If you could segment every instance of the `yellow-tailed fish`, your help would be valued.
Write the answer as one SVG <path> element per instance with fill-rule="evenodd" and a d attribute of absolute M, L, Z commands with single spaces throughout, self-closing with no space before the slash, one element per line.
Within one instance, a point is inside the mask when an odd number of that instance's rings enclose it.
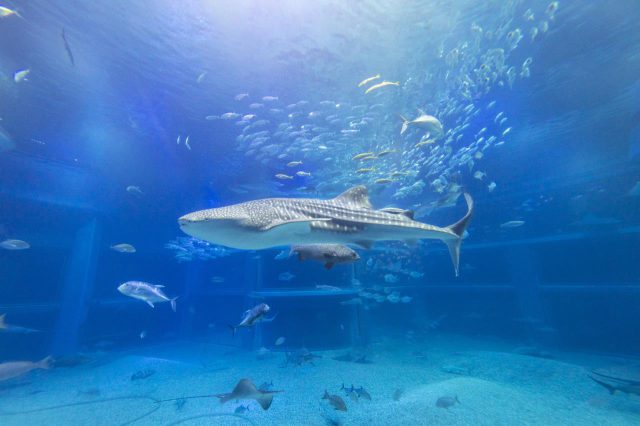
<path fill-rule="evenodd" d="M 367 78 L 362 81 L 358 84 L 358 87 L 361 87 L 375 80 L 380 78 L 380 74 L 377 74 L 377 75 Z"/>
<path fill-rule="evenodd" d="M 373 172 L 376 169 L 372 168 L 361 168 L 356 171 L 356 173 L 361 174 Z"/>
<path fill-rule="evenodd" d="M 358 154 L 353 157 L 352 156 L 352 160 L 357 160 L 374 155 L 376 155 L 372 152 L 366 152 Z"/>
<path fill-rule="evenodd" d="M 383 81 L 383 82 L 374 85 L 368 88 L 365 92 L 365 94 L 367 94 L 375 90 L 388 86 L 400 86 L 400 83 L 398 82 Z"/>

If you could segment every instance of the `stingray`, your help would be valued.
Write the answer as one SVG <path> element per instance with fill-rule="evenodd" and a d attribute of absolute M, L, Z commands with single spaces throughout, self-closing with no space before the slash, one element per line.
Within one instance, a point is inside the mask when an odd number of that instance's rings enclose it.
<path fill-rule="evenodd" d="M 283 391 L 269 391 L 259 390 L 250 379 L 244 378 L 239 381 L 231 393 L 214 395 L 219 398 L 221 403 L 223 404 L 231 400 L 248 399 L 256 400 L 264 410 L 268 410 L 272 403 L 274 393 L 278 393 Z"/>

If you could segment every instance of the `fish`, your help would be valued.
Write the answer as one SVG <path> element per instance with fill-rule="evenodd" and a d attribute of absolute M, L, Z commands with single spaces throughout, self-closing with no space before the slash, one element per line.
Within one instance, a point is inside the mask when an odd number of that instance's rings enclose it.
<path fill-rule="evenodd" d="M 295 173 L 297 174 L 295 175 L 302 177 L 310 177 L 312 173 L 304 171 L 299 171 Z"/>
<path fill-rule="evenodd" d="M 355 388 L 352 383 L 350 388 L 345 387 L 343 382 L 341 389 L 339 390 L 344 390 L 347 396 L 355 396 L 355 400 L 357 400 L 362 397 L 363 398 L 368 400 L 371 401 L 371 397 L 369 393 L 361 386 L 360 388 Z"/>
<path fill-rule="evenodd" d="M 303 164 L 303 162 L 301 161 L 292 161 L 288 163 L 287 162 L 287 167 L 295 167 Z"/>
<path fill-rule="evenodd" d="M 358 83 L 358 87 L 361 87 L 375 80 L 380 78 L 380 74 L 376 74 L 376 75 L 365 79 Z"/>
<path fill-rule="evenodd" d="M 419 109 L 420 115 L 413 120 L 409 120 L 400 114 L 400 117 L 403 121 L 400 133 L 401 135 L 405 133 L 409 126 L 412 126 L 420 128 L 425 129 L 431 133 L 436 138 L 440 136 L 444 133 L 443 127 L 440 121 L 435 117 L 427 114 L 420 110 Z"/>
<path fill-rule="evenodd" d="M 232 400 L 244 400 L 249 399 L 257 401 L 259 403 L 263 410 L 268 410 L 272 403 L 273 399 L 273 394 L 282 392 L 281 390 L 273 391 L 274 390 L 266 391 L 257 389 L 254 383 L 249 378 L 242 378 L 230 393 L 217 394 L 216 397 L 220 399 L 221 405 Z"/>
<path fill-rule="evenodd" d="M 283 281 L 289 281 L 296 277 L 294 276 L 296 275 L 289 273 L 291 272 L 283 272 L 285 273 L 280 273 L 278 276 L 278 280 Z"/>
<path fill-rule="evenodd" d="M 374 156 L 376 154 L 372 152 L 364 152 L 359 154 L 358 154 L 353 157 L 352 156 L 352 160 L 359 160 L 366 157 Z"/>
<path fill-rule="evenodd" d="M 270 322 L 274 320 L 276 316 L 269 318 L 266 317 L 266 313 L 270 311 L 270 307 L 265 303 L 261 303 L 248 310 L 244 312 L 241 322 L 235 326 L 229 325 L 234 337 L 238 328 L 248 328 L 260 322 Z"/>
<path fill-rule="evenodd" d="M 386 184 L 394 182 L 394 180 L 389 178 L 379 178 L 381 179 L 376 179 L 374 182 L 377 184 Z"/>
<path fill-rule="evenodd" d="M 25 241 L 14 239 L 7 239 L 1 242 L 0 243 L 0 248 L 8 250 L 23 250 L 28 249 L 30 248 L 30 244 Z"/>
<path fill-rule="evenodd" d="M 365 92 L 365 94 L 367 94 L 383 87 L 390 86 L 400 86 L 399 82 L 384 81 L 382 82 L 369 87 Z"/>
<path fill-rule="evenodd" d="M 271 102 L 278 101 L 279 99 L 278 97 L 274 96 L 265 96 L 261 98 L 263 99 L 262 100 L 266 102 Z"/>
<path fill-rule="evenodd" d="M 16 16 L 22 18 L 22 16 L 15 10 L 13 10 L 3 6 L 0 6 L 0 18 L 4 18 L 12 16 Z"/>
<path fill-rule="evenodd" d="M 131 381 L 142 380 L 148 378 L 154 374 L 156 373 L 156 371 L 152 369 L 145 369 L 137 372 L 133 374 L 132 375 L 130 379 Z"/>
<path fill-rule="evenodd" d="M 190 137 L 190 135 L 188 135 L 185 140 L 185 145 L 190 151 L 191 149 L 191 147 L 189 143 Z"/>
<path fill-rule="evenodd" d="M 239 405 L 239 406 L 235 408 L 234 413 L 238 414 L 242 414 L 248 411 L 249 411 L 249 405 Z"/>
<path fill-rule="evenodd" d="M 133 245 L 125 243 L 120 243 L 122 244 L 117 244 L 110 246 L 111 249 L 118 252 L 123 253 L 135 253 L 136 251 L 135 247 Z"/>
<path fill-rule="evenodd" d="M 347 407 L 344 401 L 341 397 L 337 395 L 330 395 L 326 389 L 325 392 L 322 398 L 322 400 L 328 400 L 329 403 L 335 410 L 340 411 L 347 411 Z"/>
<path fill-rule="evenodd" d="M 464 193 L 468 211 L 459 221 L 444 228 L 415 221 L 407 216 L 373 209 L 366 186 L 355 186 L 332 199 L 273 198 L 250 201 L 239 204 L 193 212 L 180 217 L 178 221 L 181 230 L 190 236 L 213 243 L 229 247 L 247 250 L 258 250 L 278 246 L 328 243 L 333 244 L 349 244 L 369 248 L 377 241 L 399 240 L 412 242 L 421 239 L 438 239 L 446 243 L 457 277 L 459 270 L 460 247 L 463 235 L 473 215 L 474 209 L 473 199 L 468 193 Z"/>
<path fill-rule="evenodd" d="M 23 69 L 25 70 L 20 70 L 14 73 L 14 82 L 16 83 L 20 83 L 24 81 L 30 81 L 28 80 L 28 76 L 32 70 L 28 69 Z"/>
<path fill-rule="evenodd" d="M 497 185 L 496 183 L 492 181 L 487 187 L 489 192 L 493 192 L 495 189 Z"/>
<path fill-rule="evenodd" d="M 205 71 L 198 75 L 196 81 L 198 84 L 202 83 L 202 80 L 203 82 L 207 74 L 207 72 Z"/>
<path fill-rule="evenodd" d="M 373 168 L 361 168 L 357 170 L 356 169 L 356 173 L 360 174 L 369 173 L 375 171 L 375 169 Z"/>
<path fill-rule="evenodd" d="M 589 377 L 598 384 L 608 390 L 612 396 L 617 392 L 623 392 L 621 393 L 640 395 L 640 376 L 638 376 L 639 367 L 636 363 L 629 365 L 620 365 L 607 368 L 599 368 L 591 370 Z"/>
<path fill-rule="evenodd" d="M 380 152 L 377 155 L 378 158 L 397 152 L 396 150 L 384 150 Z"/>
<path fill-rule="evenodd" d="M 75 66 L 75 60 L 66 37 L 66 35 L 64 27 L 63 27 L 61 32 L 61 36 L 63 41 L 66 52 L 72 66 Z"/>
<path fill-rule="evenodd" d="M 296 245 L 292 246 L 290 255 L 296 254 L 299 260 L 302 261 L 309 259 L 315 260 L 324 263 L 325 269 L 330 269 L 336 264 L 352 263 L 360 259 L 359 255 L 353 250 L 345 245 L 335 244 L 311 244 L 309 245 Z"/>
<path fill-rule="evenodd" d="M 6 323 L 6 314 L 2 314 L 0 317 L 0 332 L 7 333 L 25 334 L 38 333 L 42 331 L 40 330 L 34 329 L 26 327 L 19 326 Z"/>
<path fill-rule="evenodd" d="M 143 195 L 143 193 L 140 188 L 141 187 L 137 186 L 129 185 L 131 186 L 127 186 L 126 191 L 131 194 L 136 195 Z"/>
<path fill-rule="evenodd" d="M 176 301 L 179 297 L 170 298 L 162 291 L 163 285 L 155 285 L 148 283 L 137 281 L 129 281 L 120 285 L 117 289 L 122 294 L 145 302 L 154 309 L 154 303 L 169 302 L 173 311 L 176 312 Z"/>
<path fill-rule="evenodd" d="M 292 180 L 293 178 L 293 176 L 290 176 L 285 174 L 279 173 L 280 174 L 276 174 L 275 177 L 281 180 Z"/>
<path fill-rule="evenodd" d="M 476 171 L 473 176 L 474 178 L 478 180 L 482 180 L 486 175 L 486 173 L 480 171 Z"/>
<path fill-rule="evenodd" d="M 457 397 L 457 396 L 452 397 L 450 396 L 444 396 L 437 399 L 435 406 L 442 408 L 448 408 L 460 402 Z"/>
<path fill-rule="evenodd" d="M 399 401 L 404 393 L 404 390 L 402 389 L 396 389 L 394 392 L 392 397 L 395 402 Z"/>
<path fill-rule="evenodd" d="M 0 363 L 0 382 L 17 377 L 21 376 L 33 370 L 40 369 L 50 369 L 53 358 L 49 356 L 37 362 L 25 361 L 13 361 Z"/>
<path fill-rule="evenodd" d="M 247 93 L 242 93 L 234 96 L 234 98 L 236 101 L 240 101 L 245 99 L 249 97 L 249 94 Z"/>
<path fill-rule="evenodd" d="M 286 340 L 285 337 L 282 336 L 277 338 L 274 344 L 275 346 L 279 346 L 283 344 L 285 341 Z"/>
<path fill-rule="evenodd" d="M 388 273 L 384 275 L 384 281 L 387 283 L 394 284 L 398 282 L 399 280 L 397 276 L 389 273 Z"/>
<path fill-rule="evenodd" d="M 226 120 L 233 120 L 238 118 L 241 117 L 241 114 L 236 113 L 232 112 L 228 112 L 221 115 L 220 118 Z"/>
<path fill-rule="evenodd" d="M 525 221 L 519 220 L 513 220 L 501 224 L 500 227 L 500 228 L 505 229 L 514 228 L 522 226 L 525 224 Z"/>

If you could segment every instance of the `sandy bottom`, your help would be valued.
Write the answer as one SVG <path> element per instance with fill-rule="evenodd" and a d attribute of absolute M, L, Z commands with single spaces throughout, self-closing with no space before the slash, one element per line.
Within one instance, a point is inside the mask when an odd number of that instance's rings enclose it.
<path fill-rule="evenodd" d="M 257 359 L 256 353 L 207 343 L 184 342 L 141 349 L 135 352 L 102 354 L 93 364 L 35 372 L 12 383 L 4 383 L 0 391 L 0 424 L 5 425 L 191 425 L 322 425 L 333 424 L 356 425 L 621 425 L 640 424 L 640 396 L 620 394 L 612 395 L 589 379 L 586 372 L 589 368 L 608 365 L 621 361 L 608 358 L 565 353 L 555 354 L 555 359 L 546 359 L 512 353 L 513 345 L 468 339 L 463 337 L 439 335 L 432 338 L 427 346 L 390 339 L 379 340 L 369 351 L 372 364 L 359 364 L 330 359 L 347 351 L 321 352 L 313 365 L 283 367 L 285 355 L 276 352 L 266 359 Z M 285 391 L 276 395 L 270 409 L 264 412 L 255 401 L 232 401 L 222 406 L 216 398 L 188 399 L 181 408 L 174 402 L 155 402 L 164 399 L 229 392 L 242 377 L 249 377 L 257 384 L 274 381 L 274 388 Z M 364 386 L 373 400 L 353 400 L 340 391 L 341 384 Z M 348 412 L 336 412 L 321 398 L 325 389 L 344 398 Z M 458 397 L 459 403 L 447 408 L 436 407 L 436 401 L 443 396 Z M 132 381 L 131 375 L 145 369 L 156 371 L 149 378 Z M 237 416 L 234 411 L 240 404 L 249 406 L 249 411 Z M 403 395 L 396 402 L 392 396 L 399 388 Z"/>

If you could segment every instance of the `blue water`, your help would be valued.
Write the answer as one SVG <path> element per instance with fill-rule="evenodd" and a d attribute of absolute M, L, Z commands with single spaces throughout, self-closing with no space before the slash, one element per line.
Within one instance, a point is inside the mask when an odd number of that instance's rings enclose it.
<path fill-rule="evenodd" d="M 170 359 L 206 365 L 225 363 L 207 392 L 222 393 L 247 374 L 263 382 L 255 354 L 278 371 L 276 387 L 293 387 L 301 377 L 312 377 L 316 388 L 301 402 L 276 394 L 272 408 L 265 412 L 254 402 L 246 416 L 259 424 L 408 424 L 400 414 L 387 421 L 341 391 L 350 411 L 334 419 L 322 392 L 341 393 L 336 370 L 362 364 L 331 360 L 348 352 L 372 361 L 371 383 L 354 383 L 378 390 L 372 403 L 389 404 L 396 385 L 385 382 L 383 370 L 414 377 L 402 367 L 425 354 L 435 373 L 454 363 L 443 356 L 467 349 L 556 361 L 584 369 L 572 410 L 588 404 L 591 425 L 613 415 L 621 425 L 640 419 L 640 387 L 612 395 L 588 378 L 590 369 L 637 364 L 640 347 L 640 119 L 640 6 L 637 2 L 521 1 L 281 1 L 6 1 L 0 5 L 18 13 L 0 18 L 0 241 L 23 240 L 29 249 L 0 248 L 0 314 L 11 327 L 0 329 L 0 361 L 35 361 L 52 355 L 54 368 L 0 380 L 0 421 L 37 424 L 45 418 L 3 414 L 17 399 L 25 410 L 48 407 L 44 414 L 67 413 L 73 398 L 58 392 L 78 377 L 93 377 L 104 398 L 131 395 L 129 376 L 146 368 L 145 359 Z M 370 250 L 351 244 L 361 259 L 328 269 L 320 262 L 289 256 L 289 245 L 248 251 L 191 238 L 178 227 L 178 218 L 190 212 L 270 197 L 329 199 L 356 185 L 365 185 L 374 208 L 395 207 L 414 211 L 416 221 L 445 227 L 465 214 L 462 192 L 472 195 L 476 208 L 463 242 L 457 278 L 445 245 L 435 240 L 378 242 Z M 117 287 L 128 280 L 161 285 L 169 298 L 178 296 L 176 314 L 166 302 L 152 307 L 118 292 Z M 170 387 L 143 392 L 157 399 L 188 396 L 196 381 L 162 378 L 163 365 L 149 363 L 157 376 L 135 382 Z M 275 319 L 231 333 L 244 311 L 267 302 Z M 438 424 L 479 424 L 466 414 L 463 394 L 456 417 L 418 417 L 410 421 Z M 425 113 L 441 123 L 442 133 L 413 124 L 401 135 L 402 115 L 412 120 Z M 571 415 L 549 409 L 549 417 L 522 418 L 523 424 L 571 424 Z M 279 364 L 304 349 L 323 356 L 303 369 Z M 174 409 L 162 418 L 138 418 L 138 424 L 162 424 L 203 413 Z M 507 407 L 485 417 L 486 424 L 512 424 L 520 409 Z M 119 369 L 125 385 L 107 391 L 111 364 Z M 209 401 L 205 414 L 234 408 Z M 118 253 L 113 244 L 133 244 L 136 253 Z M 464 369 L 463 377 L 490 379 L 492 375 Z M 78 415 L 57 424 L 87 424 L 82 411 Z M 103 424 L 123 424 L 144 413 L 138 412 Z M 418 387 L 406 383 L 401 386 L 410 402 Z M 435 375 L 425 385 L 440 385 L 448 378 Z M 640 372 L 629 367 L 625 380 L 638 379 Z M 438 415 L 442 409 L 430 400 L 425 404 Z M 224 423 L 241 417 L 202 419 Z M 555 384 L 573 380 L 554 375 Z M 298 417 L 287 418 L 287 410 L 298 410 Z M 128 365 L 130 355 L 143 358 Z M 299 404 L 314 406 L 308 414 Z"/>

